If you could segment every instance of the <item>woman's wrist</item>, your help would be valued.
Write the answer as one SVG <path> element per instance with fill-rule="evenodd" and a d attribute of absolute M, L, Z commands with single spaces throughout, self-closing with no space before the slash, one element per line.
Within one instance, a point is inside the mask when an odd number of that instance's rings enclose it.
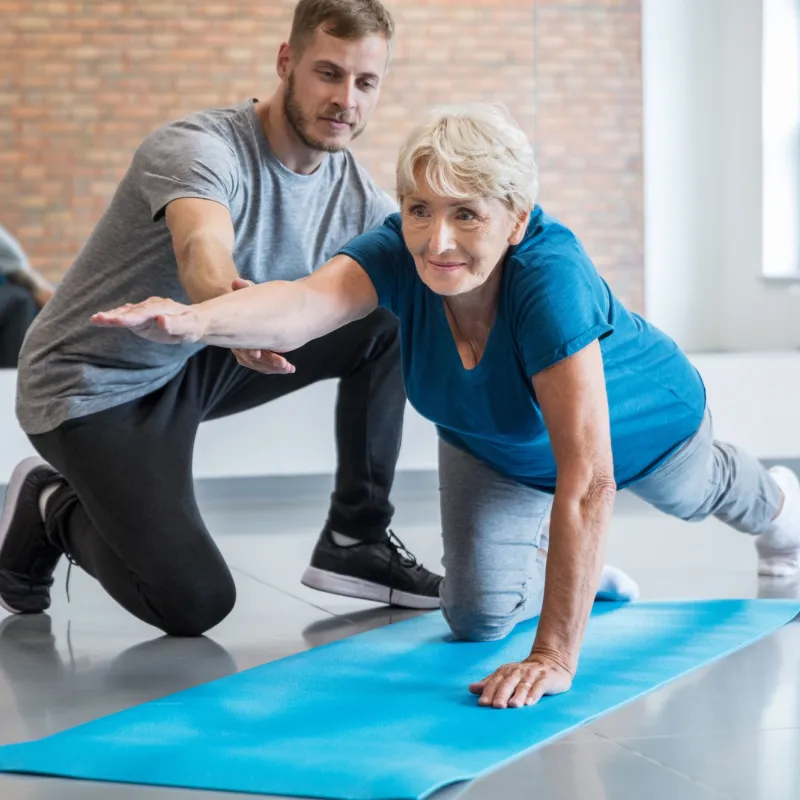
<path fill-rule="evenodd" d="M 198 304 L 194 304 L 191 308 L 196 317 L 197 321 L 198 340 L 208 344 L 213 344 L 210 340 L 214 336 L 215 332 L 213 309 L 211 301 L 205 301 Z"/>
<path fill-rule="evenodd" d="M 580 641 L 573 643 L 561 642 L 551 643 L 544 637 L 537 636 L 530 654 L 526 660 L 536 661 L 542 659 L 555 664 L 571 675 L 575 675 L 579 658 L 580 646 Z"/>

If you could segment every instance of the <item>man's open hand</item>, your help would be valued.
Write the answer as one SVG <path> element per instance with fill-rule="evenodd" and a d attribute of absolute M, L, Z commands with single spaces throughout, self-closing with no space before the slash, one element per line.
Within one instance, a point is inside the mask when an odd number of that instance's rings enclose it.
<path fill-rule="evenodd" d="M 295 367 L 279 354 L 266 350 L 251 350 L 233 349 L 233 353 L 238 363 L 242 366 L 264 374 L 291 374 L 295 372 Z M 254 282 L 240 278 L 233 281 L 232 286 L 233 291 L 242 290 L 254 286 Z"/>

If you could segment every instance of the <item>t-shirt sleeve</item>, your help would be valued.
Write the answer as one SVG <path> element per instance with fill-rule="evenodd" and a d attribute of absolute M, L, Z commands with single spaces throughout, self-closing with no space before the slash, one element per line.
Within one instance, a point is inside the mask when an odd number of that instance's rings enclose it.
<path fill-rule="evenodd" d="M 382 225 L 388 217 L 399 212 L 399 206 L 396 200 L 376 183 L 368 171 L 354 160 L 355 167 L 358 171 L 367 199 L 366 211 L 364 221 L 364 233 Z"/>
<path fill-rule="evenodd" d="M 381 225 L 357 237 L 339 250 L 339 254 L 346 255 L 358 262 L 367 273 L 377 292 L 380 306 L 398 314 L 402 293 L 404 271 L 408 270 L 409 255 L 401 234 L 394 219 L 390 217 Z"/>
<path fill-rule="evenodd" d="M 595 340 L 603 338 L 613 332 L 614 328 L 609 318 L 610 299 L 605 285 L 582 248 L 575 242 L 541 258 L 515 257 L 517 279 L 514 286 L 513 299 L 516 338 L 526 372 L 530 377 L 578 352 Z"/>
<path fill-rule="evenodd" d="M 373 205 L 372 218 L 369 224 L 369 229 L 383 224 L 388 217 L 399 212 L 399 207 L 397 203 L 389 194 L 382 190 L 376 189 L 375 199 Z"/>
<path fill-rule="evenodd" d="M 149 135 L 139 147 L 134 157 L 133 164 L 141 193 L 148 204 L 153 220 L 161 219 L 169 202 L 182 198 L 197 198 L 215 201 L 230 209 L 230 203 L 235 194 L 237 181 L 237 167 L 234 154 L 223 140 L 209 132 L 192 127 L 171 124 L 163 127 Z"/>

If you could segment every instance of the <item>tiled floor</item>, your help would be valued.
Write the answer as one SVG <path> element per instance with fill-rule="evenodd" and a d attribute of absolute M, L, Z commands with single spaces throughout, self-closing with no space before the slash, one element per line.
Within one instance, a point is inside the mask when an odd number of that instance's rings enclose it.
<path fill-rule="evenodd" d="M 36 738 L 118 710 L 351 634 L 406 618 L 410 613 L 310 591 L 298 583 L 325 511 L 321 503 L 305 501 L 282 505 L 207 503 L 205 517 L 236 574 L 239 595 L 236 611 L 205 639 L 172 641 L 123 613 L 83 574 L 73 570 L 68 604 L 62 570 L 57 581 L 52 611 L 48 616 L 0 619 L 0 744 Z M 437 799 L 491 800 L 535 797 L 539 800 L 713 800 L 798 800 L 800 787 L 800 624 L 794 623 L 756 645 L 693 674 L 471 784 L 453 787 L 438 794 Z M 797 597 L 798 585 L 756 580 L 752 542 L 714 522 L 691 526 L 656 514 L 631 498 L 620 498 L 607 559 L 631 572 L 641 583 L 644 598 Z M 4 800 L 166 800 L 177 797 L 204 800 L 234 795 L 0 776 L 0 797 Z M 438 515 L 433 498 L 399 499 L 396 531 L 429 567 L 439 564 Z"/>

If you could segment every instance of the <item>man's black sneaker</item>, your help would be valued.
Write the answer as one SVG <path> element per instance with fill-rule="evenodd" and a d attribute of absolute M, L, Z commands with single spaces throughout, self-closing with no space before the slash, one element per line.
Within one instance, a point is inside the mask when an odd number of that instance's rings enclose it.
<path fill-rule="evenodd" d="M 17 465 L 8 484 L 3 511 L 0 517 L 0 606 L 14 614 L 40 613 L 50 607 L 50 589 L 53 583 L 53 574 L 62 552 L 48 541 L 39 508 L 39 497 L 46 487 L 64 479 L 41 458 L 27 458 Z"/>
<path fill-rule="evenodd" d="M 304 585 L 325 592 L 380 602 L 402 607 L 418 609 L 434 609 L 439 607 L 439 588 L 442 578 L 424 568 L 390 530 L 383 541 L 340 545 L 335 542 L 330 530 L 326 527 L 320 536 L 312 555 L 310 566 L 306 569 L 301 581 Z"/>

